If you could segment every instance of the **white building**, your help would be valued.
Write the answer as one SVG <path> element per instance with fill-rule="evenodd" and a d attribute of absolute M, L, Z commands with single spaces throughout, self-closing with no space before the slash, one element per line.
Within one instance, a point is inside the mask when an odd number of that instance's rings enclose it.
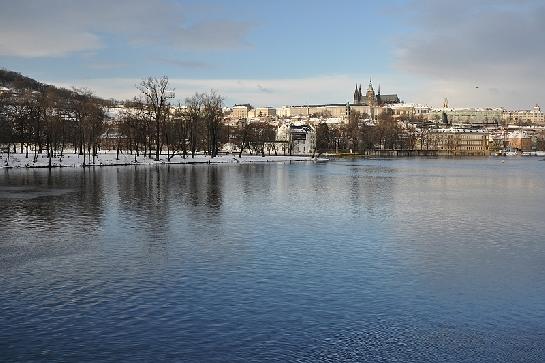
<path fill-rule="evenodd" d="M 276 140 L 279 141 L 288 142 L 290 155 L 310 155 L 314 154 L 316 147 L 316 130 L 311 125 L 303 124 L 282 124 L 278 127 Z"/>
<path fill-rule="evenodd" d="M 412 103 L 399 103 L 397 104 L 393 104 L 388 106 L 392 111 L 393 116 L 396 118 L 405 119 L 413 117 L 422 117 L 427 118 L 429 113 L 431 112 L 431 108 L 428 106 Z"/>
<path fill-rule="evenodd" d="M 536 104 L 531 110 L 511 111 L 504 111 L 503 115 L 503 119 L 508 123 L 514 123 L 518 124 L 522 123 L 531 124 L 545 124 L 545 115 L 541 110 L 540 106 Z"/>
<path fill-rule="evenodd" d="M 442 108 L 438 109 L 433 109 L 428 115 L 428 119 L 431 121 L 443 121 L 443 115 L 446 115 L 449 124 L 454 125 L 478 125 L 482 126 L 493 125 L 499 125 L 502 120 L 504 110 L 501 108 Z"/>

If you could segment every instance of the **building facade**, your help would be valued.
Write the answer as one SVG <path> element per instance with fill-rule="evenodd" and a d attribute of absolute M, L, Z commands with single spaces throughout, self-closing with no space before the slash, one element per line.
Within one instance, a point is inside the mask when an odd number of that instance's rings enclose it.
<path fill-rule="evenodd" d="M 507 138 L 507 147 L 515 150 L 526 151 L 532 151 L 534 143 L 529 133 L 523 130 L 518 130 L 508 133 Z"/>
<path fill-rule="evenodd" d="M 232 107 L 230 117 L 238 120 L 243 119 L 247 119 L 248 117 L 248 113 L 251 109 L 251 105 L 236 105 Z"/>
<path fill-rule="evenodd" d="M 416 150 L 436 150 L 438 155 L 457 156 L 485 156 L 490 154 L 488 133 L 481 130 L 476 130 L 452 128 L 431 130 L 425 134 L 421 134 L 418 138 L 416 145 Z"/>
<path fill-rule="evenodd" d="M 507 123 L 518 124 L 541 125 L 545 125 L 545 114 L 541 110 L 540 106 L 536 104 L 531 110 L 513 111 L 504 111 L 503 116 L 503 120 Z"/>
<path fill-rule="evenodd" d="M 421 117 L 427 119 L 430 112 L 431 112 L 431 108 L 427 106 L 416 104 L 410 103 L 404 104 L 406 103 L 398 103 L 400 104 L 395 104 L 388 106 L 392 110 L 392 114 L 394 118 L 402 119 L 406 119 L 416 117 Z"/>
<path fill-rule="evenodd" d="M 277 111 L 276 113 L 276 108 L 268 107 L 256 107 L 248 112 L 248 117 L 263 118 L 268 118 L 268 119 L 276 117 Z"/>

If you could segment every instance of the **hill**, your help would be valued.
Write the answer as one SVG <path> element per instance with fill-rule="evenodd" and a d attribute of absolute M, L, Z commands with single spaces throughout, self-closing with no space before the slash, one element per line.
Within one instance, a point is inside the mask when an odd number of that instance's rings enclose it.
<path fill-rule="evenodd" d="M 38 90 L 45 85 L 31 78 L 22 75 L 16 72 L 3 69 L 0 69 L 0 86 L 1 86 L 13 89 L 25 89 Z"/>
<path fill-rule="evenodd" d="M 54 90 L 57 95 L 65 98 L 69 98 L 77 94 L 73 90 L 61 87 L 58 87 L 40 82 L 34 79 L 23 75 L 17 72 L 4 69 L 0 69 L 0 87 L 4 87 L 16 91 L 28 90 L 33 91 Z M 94 96 L 95 101 L 103 104 L 110 102 L 96 96 Z"/>

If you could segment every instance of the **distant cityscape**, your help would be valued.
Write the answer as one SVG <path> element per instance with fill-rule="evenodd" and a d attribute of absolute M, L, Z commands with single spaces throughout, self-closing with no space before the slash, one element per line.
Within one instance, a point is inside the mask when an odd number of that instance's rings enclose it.
<path fill-rule="evenodd" d="M 242 104 L 225 107 L 220 94 L 196 94 L 178 105 L 170 104 L 175 93 L 168 88 L 168 77 L 160 80 L 150 78 L 137 87 L 142 93 L 132 101 L 101 100 L 87 91 L 63 89 L 45 85 L 37 90 L 1 86 L 0 94 L 3 136 L 0 142 L 7 151 L 33 152 L 35 161 L 45 147 L 48 157 L 62 155 L 65 149 L 72 149 L 85 157 L 86 148 L 93 163 L 99 150 L 115 150 L 119 153 L 154 155 L 157 161 L 165 151 L 169 160 L 178 152 L 184 159 L 189 153 L 193 158 L 196 153 L 214 156 L 220 153 L 232 153 L 256 155 L 312 155 L 434 156 L 541 155 L 545 155 L 545 117 L 538 104 L 527 110 L 509 110 L 502 108 L 451 108 L 446 97 L 439 109 L 415 103 L 403 103 L 396 93 L 382 94 L 380 84 L 376 90 L 370 79 L 366 89 L 357 83 L 349 102 L 344 103 L 291 105 L 276 107 Z M 37 82 L 11 72 L 20 84 Z M 154 104 L 153 93 L 158 91 L 161 85 L 160 103 Z"/>
<path fill-rule="evenodd" d="M 327 124 L 330 129 L 341 129 L 355 119 L 359 124 L 374 127 L 382 119 L 390 117 L 398 123 L 405 138 L 412 138 L 412 154 L 423 155 L 487 155 L 494 153 L 511 155 L 536 152 L 545 150 L 545 116 L 538 104 L 527 110 L 508 110 L 504 108 L 449 108 L 449 101 L 445 97 L 442 108 L 435 108 L 415 103 L 403 103 L 397 94 L 381 94 L 380 84 L 376 92 L 371 80 L 363 93 L 361 84 L 356 85 L 353 95 L 353 101 L 341 104 L 317 104 L 284 106 L 276 108 L 255 106 L 248 104 L 239 104 L 224 109 L 226 121 L 233 127 L 242 122 L 267 122 L 278 126 L 278 139 L 292 142 L 294 150 L 302 154 L 315 149 L 316 130 L 320 124 Z M 383 145 L 375 145 L 371 153 L 386 154 L 392 153 L 378 151 L 385 149 Z M 355 152 L 355 148 L 348 148 L 348 152 Z M 305 133 L 308 137 L 303 137 L 300 133 Z"/>

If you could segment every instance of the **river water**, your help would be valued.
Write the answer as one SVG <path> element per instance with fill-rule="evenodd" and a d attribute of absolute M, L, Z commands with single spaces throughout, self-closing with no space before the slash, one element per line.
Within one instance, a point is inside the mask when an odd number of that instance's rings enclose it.
<path fill-rule="evenodd" d="M 79 361 L 290 362 L 342 361 L 465 362 L 545 362 L 545 162 L 538 158 L 518 159 L 459 159 L 340 160 L 322 163 L 116 167 L 90 169 L 0 170 L 0 361 Z"/>

